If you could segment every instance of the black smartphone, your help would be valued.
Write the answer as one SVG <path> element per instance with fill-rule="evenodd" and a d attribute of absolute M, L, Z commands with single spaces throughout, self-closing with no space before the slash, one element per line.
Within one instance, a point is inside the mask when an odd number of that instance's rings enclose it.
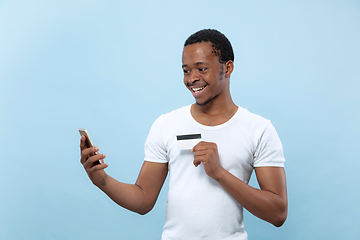
<path fill-rule="evenodd" d="M 79 132 L 81 136 L 85 135 L 86 137 L 86 142 L 85 140 L 86 148 L 88 148 L 93 147 L 94 145 L 87 130 L 85 129 L 79 129 Z M 99 160 L 95 162 L 94 161 L 94 165 L 97 165 L 101 163 Z M 94 155 L 98 154 L 98 152 L 94 152 L 96 153 L 92 155 Z"/>

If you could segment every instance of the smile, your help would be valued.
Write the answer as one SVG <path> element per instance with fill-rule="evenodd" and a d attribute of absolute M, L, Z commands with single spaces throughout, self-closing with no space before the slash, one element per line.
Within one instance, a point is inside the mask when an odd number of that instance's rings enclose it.
<path fill-rule="evenodd" d="M 206 89 L 206 85 L 202 87 L 192 87 L 191 90 L 195 93 L 202 91 L 205 87 Z"/>

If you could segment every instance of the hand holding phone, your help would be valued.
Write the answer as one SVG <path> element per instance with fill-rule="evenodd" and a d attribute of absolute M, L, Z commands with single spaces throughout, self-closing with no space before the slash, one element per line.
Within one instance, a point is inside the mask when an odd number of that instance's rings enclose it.
<path fill-rule="evenodd" d="M 89 148 L 94 146 L 94 145 L 86 129 L 79 129 L 79 132 L 82 137 L 84 134 L 86 138 L 85 141 L 86 148 Z M 101 163 L 99 160 L 95 162 L 94 161 L 94 165 L 97 165 Z M 97 152 L 94 153 L 94 154 L 91 155 L 96 155 L 99 153 Z"/>

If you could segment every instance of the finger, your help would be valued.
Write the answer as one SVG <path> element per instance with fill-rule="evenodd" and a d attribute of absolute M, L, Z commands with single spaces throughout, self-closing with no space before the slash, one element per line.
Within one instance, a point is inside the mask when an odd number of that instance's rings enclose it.
<path fill-rule="evenodd" d="M 80 141 L 80 147 L 81 151 L 86 148 L 86 144 L 85 143 L 86 139 L 85 135 L 82 135 Z"/>
<path fill-rule="evenodd" d="M 191 149 L 191 152 L 194 152 L 198 150 L 199 148 L 200 146 L 201 148 L 202 142 L 202 141 L 198 143 Z"/>
<path fill-rule="evenodd" d="M 99 147 L 95 146 L 93 147 L 87 148 L 83 150 L 82 149 L 81 155 L 84 156 L 82 155 L 86 156 L 90 155 L 93 156 L 91 155 L 96 155 L 99 150 Z"/>
<path fill-rule="evenodd" d="M 214 143 L 202 141 L 200 142 L 193 147 L 191 151 L 193 152 L 198 151 L 205 150 L 212 146 L 213 144 L 214 146 Z"/>
<path fill-rule="evenodd" d="M 193 163 L 195 167 L 197 167 L 203 162 L 196 160 L 194 160 Z"/>
<path fill-rule="evenodd" d="M 208 158 L 208 156 L 206 152 L 206 151 L 197 152 L 199 151 L 195 152 L 194 157 L 193 163 L 195 167 L 199 166 L 202 162 L 203 163 L 207 162 Z"/>
<path fill-rule="evenodd" d="M 94 166 L 94 165 L 98 165 L 99 163 L 97 162 L 100 162 L 101 165 L 104 161 L 103 159 L 105 159 L 105 154 L 98 154 L 93 156 L 92 156 L 88 158 L 84 165 L 85 169 L 86 167 L 90 168 Z"/>
<path fill-rule="evenodd" d="M 194 151 L 194 159 L 193 163 L 195 167 L 197 167 L 205 160 L 208 153 L 208 149 L 207 148 L 204 144 L 200 144 L 198 143 L 192 150 L 193 153 Z M 203 143 L 205 143 L 204 141 Z"/>
<path fill-rule="evenodd" d="M 85 169 L 89 169 L 99 165 L 105 164 L 103 162 L 104 157 L 105 159 L 106 157 L 106 155 L 104 154 L 97 154 L 97 155 L 90 157 L 83 163 Z M 100 161 L 100 164 L 94 165 L 95 162 L 99 161 Z"/>
<path fill-rule="evenodd" d="M 90 174 L 96 171 L 105 169 L 106 168 L 109 166 L 107 163 L 101 163 L 103 164 L 96 165 L 87 170 L 88 173 Z"/>
<path fill-rule="evenodd" d="M 200 164 L 202 161 L 203 163 L 208 161 L 209 155 L 207 151 L 196 151 L 194 154 L 194 161 L 193 161 L 195 166 L 201 165 Z"/>
<path fill-rule="evenodd" d="M 204 161 L 208 156 L 208 154 L 196 154 L 198 155 L 194 155 L 194 160 L 200 161 Z"/>
<path fill-rule="evenodd" d="M 198 150 L 194 151 L 194 157 L 197 157 L 206 155 L 210 152 L 209 151 L 208 149 L 204 149 L 202 150 Z"/>
<path fill-rule="evenodd" d="M 90 156 L 96 155 L 99 150 L 99 148 L 95 146 L 96 147 L 87 148 L 81 151 L 81 158 L 80 160 L 82 164 L 84 164 Z"/>

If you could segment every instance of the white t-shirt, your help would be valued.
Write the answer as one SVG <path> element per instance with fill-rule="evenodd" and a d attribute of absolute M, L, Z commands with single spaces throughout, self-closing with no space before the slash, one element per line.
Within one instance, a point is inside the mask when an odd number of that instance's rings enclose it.
<path fill-rule="evenodd" d="M 243 219 L 243 207 L 235 200 L 214 180 L 207 175 L 202 164 L 195 168 L 193 164 L 193 153 L 189 150 L 179 150 L 176 135 L 201 133 L 202 141 L 213 142 L 217 144 L 220 163 L 224 168 L 247 184 L 254 167 L 270 166 L 283 167 L 285 161 L 282 147 L 279 137 L 270 121 L 239 107 L 235 115 L 225 123 L 217 126 L 205 126 L 195 121 L 191 114 L 191 105 L 189 105 L 160 116 L 153 124 L 145 144 L 145 161 L 164 163 L 168 163 L 169 175 L 169 190 L 167 202 L 166 220 L 161 240 L 173 240 L 180 239 L 184 240 L 201 239 L 228 240 L 232 239 L 241 240 L 247 239 L 247 235 L 244 230 Z"/>

